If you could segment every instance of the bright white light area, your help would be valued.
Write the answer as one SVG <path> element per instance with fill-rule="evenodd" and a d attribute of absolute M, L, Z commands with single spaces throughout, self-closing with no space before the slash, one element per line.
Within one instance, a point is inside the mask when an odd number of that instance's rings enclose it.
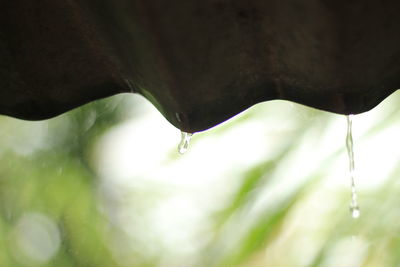
<path fill-rule="evenodd" d="M 12 253 L 17 261 L 24 265 L 33 266 L 44 264 L 53 258 L 57 252 L 60 246 L 60 234 L 57 226 L 51 218 L 39 213 L 25 213 L 18 221 L 12 234 L 12 240 L 14 245 Z"/>

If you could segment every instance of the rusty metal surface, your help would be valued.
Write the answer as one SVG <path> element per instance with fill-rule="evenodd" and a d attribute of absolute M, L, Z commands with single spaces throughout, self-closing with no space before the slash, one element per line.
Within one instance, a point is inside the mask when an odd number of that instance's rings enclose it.
<path fill-rule="evenodd" d="M 47 119 L 90 101 L 124 92 L 140 93 L 150 100 L 171 123 L 185 131 L 192 132 L 204 130 L 218 124 L 257 103 L 274 99 L 285 99 L 339 114 L 360 113 L 371 109 L 400 86 L 400 1 L 385 1 L 255 0 L 251 1 L 205 0 L 146 1 L 138 0 L 122 0 L 38 1 L 14 0 L 0 3 L 0 113 L 24 119 Z"/>

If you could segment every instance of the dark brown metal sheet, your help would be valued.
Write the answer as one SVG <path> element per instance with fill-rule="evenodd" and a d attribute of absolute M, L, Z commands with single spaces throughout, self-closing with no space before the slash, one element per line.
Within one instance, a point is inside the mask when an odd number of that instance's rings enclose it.
<path fill-rule="evenodd" d="M 47 119 L 90 101 L 124 92 L 137 92 L 148 98 L 173 125 L 187 132 L 201 131 L 216 125 L 259 102 L 275 99 L 285 99 L 339 114 L 360 113 L 371 109 L 400 86 L 400 2 L 392 0 L 388 1 L 255 0 L 251 1 L 205 0 L 146 1 L 138 0 L 101 0 L 37 1 L 15 0 L 0 2 L 0 113 L 24 119 Z"/>

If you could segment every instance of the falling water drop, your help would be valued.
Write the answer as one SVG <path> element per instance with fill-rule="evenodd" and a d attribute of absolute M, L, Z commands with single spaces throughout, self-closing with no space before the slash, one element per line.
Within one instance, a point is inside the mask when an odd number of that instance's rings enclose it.
<path fill-rule="evenodd" d="M 178 147 L 178 152 L 181 154 L 183 154 L 188 150 L 191 138 L 193 134 L 181 131 L 181 139 L 180 143 Z"/>
<path fill-rule="evenodd" d="M 353 115 L 348 115 L 346 116 L 347 122 L 347 126 L 346 145 L 349 161 L 349 169 L 351 188 L 351 196 L 350 209 L 351 215 L 353 218 L 357 218 L 361 215 L 360 209 L 358 205 L 357 199 L 357 195 L 355 181 L 355 174 L 354 153 L 353 143 L 352 128 L 352 121 Z"/>
<path fill-rule="evenodd" d="M 359 217 L 361 213 L 359 207 L 357 206 L 353 207 L 350 207 L 351 215 L 352 217 L 356 219 L 357 218 Z"/>

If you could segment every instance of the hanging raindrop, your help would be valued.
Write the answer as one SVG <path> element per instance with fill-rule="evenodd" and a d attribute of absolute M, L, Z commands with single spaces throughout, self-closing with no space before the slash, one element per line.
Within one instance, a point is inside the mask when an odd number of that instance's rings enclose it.
<path fill-rule="evenodd" d="M 349 169 L 351 188 L 351 197 L 350 208 L 351 216 L 354 218 L 358 218 L 360 215 L 360 209 L 358 205 L 357 198 L 357 194 L 355 182 L 355 174 L 354 153 L 353 143 L 352 128 L 352 121 L 353 115 L 347 115 L 346 117 L 347 121 L 347 125 L 346 146 L 348 155 L 349 163 Z"/>
<path fill-rule="evenodd" d="M 178 147 L 178 152 L 181 154 L 183 154 L 188 150 L 191 138 L 193 134 L 181 131 L 181 140 Z"/>

